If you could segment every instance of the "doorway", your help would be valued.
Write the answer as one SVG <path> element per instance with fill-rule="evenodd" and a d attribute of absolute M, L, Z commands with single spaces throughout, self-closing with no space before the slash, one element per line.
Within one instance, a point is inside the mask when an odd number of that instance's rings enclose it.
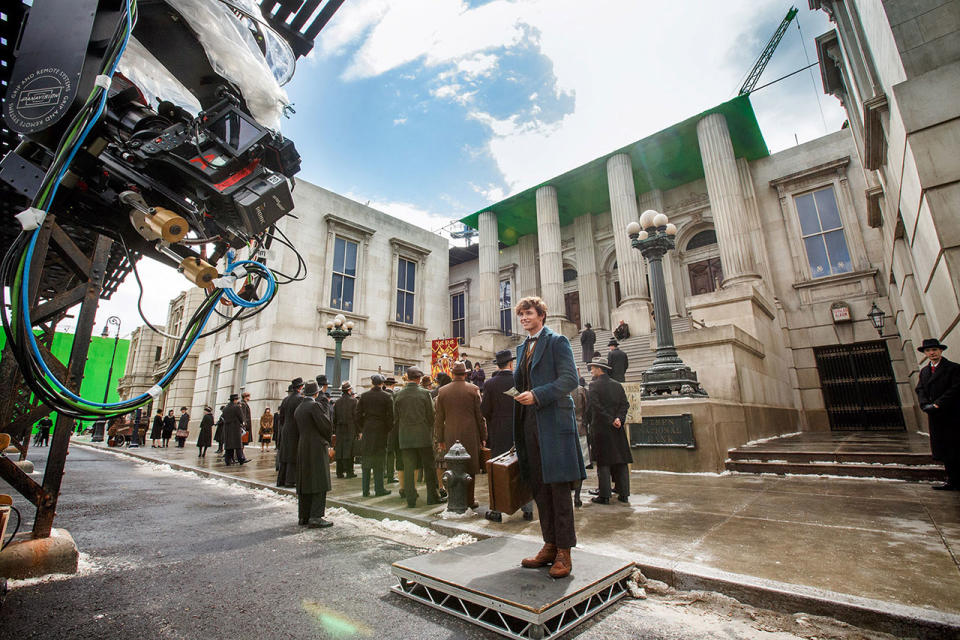
<path fill-rule="evenodd" d="M 581 328 L 581 319 L 580 312 L 579 291 L 567 292 L 564 297 L 565 301 L 565 314 L 568 319 L 576 325 L 579 331 Z"/>
<path fill-rule="evenodd" d="M 832 431 L 904 431 L 905 427 L 898 391 L 887 346 L 883 340 L 845 345 L 835 345 L 813 348 L 823 396 Z"/>

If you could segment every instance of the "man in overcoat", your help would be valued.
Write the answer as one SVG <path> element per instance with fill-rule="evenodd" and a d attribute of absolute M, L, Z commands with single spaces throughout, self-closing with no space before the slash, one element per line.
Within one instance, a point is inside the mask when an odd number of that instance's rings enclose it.
<path fill-rule="evenodd" d="M 299 438 L 298 428 L 294 417 L 295 411 L 303 399 L 301 392 L 304 386 L 302 378 L 298 377 L 293 380 L 288 388 L 288 395 L 281 403 L 277 413 L 277 426 L 276 431 L 281 440 L 278 453 L 278 475 L 277 486 L 284 487 L 291 487 L 295 486 L 297 475 L 296 467 Z"/>
<path fill-rule="evenodd" d="M 433 436 L 434 414 L 433 402 L 429 392 L 418 384 L 423 375 L 418 367 L 410 367 L 406 373 L 407 382 L 401 390 L 394 394 L 395 429 L 397 430 L 399 448 L 405 472 L 403 476 L 403 495 L 409 508 L 415 507 L 418 497 L 415 481 L 417 469 L 423 469 L 426 486 L 427 504 L 438 504 L 442 502 L 437 489 L 437 476 L 434 470 L 434 447 Z"/>
<path fill-rule="evenodd" d="M 597 358 L 588 365 L 593 378 L 589 386 L 585 419 L 592 442 L 593 460 L 597 467 L 599 493 L 590 501 L 601 504 L 610 504 L 612 476 L 616 485 L 620 502 L 628 503 L 630 482 L 628 465 L 633 462 L 626 431 L 626 416 L 630 405 L 622 386 L 609 376 L 610 366 Z"/>
<path fill-rule="evenodd" d="M 393 401 L 391 396 L 383 391 L 384 377 L 375 373 L 371 378 L 371 388 L 359 396 L 356 408 L 356 423 L 358 431 L 361 435 L 362 477 L 362 492 L 365 497 L 370 496 L 370 481 L 372 473 L 376 497 L 392 493 L 384 488 L 384 468 L 388 434 L 392 430 L 394 423 Z"/>
<path fill-rule="evenodd" d="M 224 408 L 222 413 L 224 446 L 225 450 L 224 463 L 229 466 L 234 463 L 243 464 L 249 461 L 243 456 L 241 433 L 243 426 L 243 413 L 239 401 L 239 394 L 231 394 L 229 402 Z"/>
<path fill-rule="evenodd" d="M 313 381 L 304 386 L 304 397 L 293 414 L 298 428 L 297 489 L 299 524 L 315 528 L 325 528 L 334 524 L 324 519 L 327 493 L 331 487 L 328 451 L 333 434 L 333 428 L 327 408 L 317 401 L 317 396 L 321 393 L 319 384 Z"/>
<path fill-rule="evenodd" d="M 947 474 L 947 483 L 932 487 L 938 490 L 960 490 L 960 414 L 960 365 L 946 359 L 941 353 L 948 348 L 936 339 L 924 339 L 919 350 L 928 358 L 929 363 L 920 370 L 916 391 L 921 409 L 927 414 L 928 419 L 932 456 L 943 463 Z"/>
<path fill-rule="evenodd" d="M 496 353 L 495 360 L 498 368 L 485 383 L 481 403 L 481 413 L 487 426 L 487 445 L 490 449 L 490 457 L 496 457 L 510 450 L 514 444 L 514 432 L 513 427 L 515 400 L 504 392 L 514 388 L 513 363 L 516 359 L 509 348 Z M 502 512 L 489 510 L 484 514 L 487 519 L 496 522 L 502 522 Z M 525 520 L 532 520 L 532 502 L 521 507 Z"/>
<path fill-rule="evenodd" d="M 385 452 L 384 475 L 384 479 L 386 483 L 395 483 L 399 481 L 395 472 L 402 472 L 402 457 L 399 457 L 398 441 L 396 432 L 392 430 L 388 435 Z M 383 391 L 392 398 L 394 397 L 394 388 L 398 382 L 394 376 L 385 376 L 382 388 Z"/>
<path fill-rule="evenodd" d="M 354 471 L 354 452 L 356 437 L 356 410 L 357 400 L 353 392 L 351 384 L 348 380 L 341 385 L 341 395 L 334 405 L 334 424 L 336 432 L 335 457 L 336 461 L 336 477 L 356 478 Z"/>
<path fill-rule="evenodd" d="M 242 392 L 241 397 L 240 406 L 244 417 L 243 428 L 247 435 L 247 442 L 252 442 L 252 412 L 249 403 L 252 395 L 248 392 Z"/>
<path fill-rule="evenodd" d="M 539 297 L 526 297 L 517 302 L 515 311 L 528 337 L 518 348 L 514 375 L 516 389 L 521 392 L 515 397 L 514 432 L 521 473 L 530 484 L 538 511 L 544 545 L 535 556 L 523 559 L 522 566 L 532 568 L 552 565 L 549 574 L 557 579 L 569 575 L 572 565 L 570 551 L 576 544 L 571 486 L 586 477 L 578 436 L 573 401 L 570 394 L 577 385 L 578 377 L 573 352 L 568 339 L 544 326 L 548 308 Z"/>
<path fill-rule="evenodd" d="M 591 323 L 586 323 L 585 327 L 580 336 L 580 341 L 582 349 L 582 357 L 584 362 L 588 363 L 592 360 L 592 356 L 596 340 L 596 335 L 592 328 Z"/>
<path fill-rule="evenodd" d="M 481 398 L 478 388 L 465 380 L 467 369 L 464 362 L 458 360 L 451 370 L 453 381 L 441 388 L 437 396 L 434 424 L 436 441 L 444 452 L 459 441 L 471 456 L 466 470 L 473 478 L 468 490 L 467 503 L 472 510 L 479 506 L 475 499 L 475 484 L 479 468 L 479 449 L 486 439 L 486 427 L 480 411 Z"/>
<path fill-rule="evenodd" d="M 621 383 L 625 382 L 625 374 L 629 365 L 628 358 L 625 352 L 619 349 L 619 342 L 614 337 L 608 342 L 609 351 L 607 358 L 607 363 L 611 369 L 609 373 L 610 378 Z"/>

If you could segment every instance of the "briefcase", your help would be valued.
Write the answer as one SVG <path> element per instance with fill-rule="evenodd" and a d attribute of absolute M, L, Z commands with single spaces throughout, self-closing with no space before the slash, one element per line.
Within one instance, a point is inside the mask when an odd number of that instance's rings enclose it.
<path fill-rule="evenodd" d="M 489 496 L 490 509 L 511 515 L 532 499 L 530 487 L 520 476 L 520 467 L 518 458 L 515 448 L 486 462 L 486 468 L 488 476 Z"/>

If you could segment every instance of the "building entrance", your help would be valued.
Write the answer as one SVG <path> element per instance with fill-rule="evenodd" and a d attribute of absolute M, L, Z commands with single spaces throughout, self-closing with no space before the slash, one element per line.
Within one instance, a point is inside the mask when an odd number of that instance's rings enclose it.
<path fill-rule="evenodd" d="M 579 331 L 581 327 L 579 291 L 565 293 L 565 314 L 568 319 L 575 324 Z"/>
<path fill-rule="evenodd" d="M 899 431 L 906 430 L 890 358 L 885 341 L 876 341 L 844 345 L 836 345 L 815 348 L 814 352 L 823 396 L 832 431 Z"/>

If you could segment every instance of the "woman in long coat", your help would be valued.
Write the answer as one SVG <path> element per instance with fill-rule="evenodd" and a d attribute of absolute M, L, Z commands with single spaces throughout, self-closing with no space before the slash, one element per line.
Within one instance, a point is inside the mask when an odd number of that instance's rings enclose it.
<path fill-rule="evenodd" d="M 156 415 L 154 416 L 151 433 L 152 447 L 157 449 L 157 441 L 162 438 L 162 434 L 163 420 L 162 409 L 157 409 Z"/>
<path fill-rule="evenodd" d="M 199 457 L 205 457 L 206 450 L 212 445 L 212 432 L 213 422 L 212 408 L 208 407 L 204 407 L 204 414 L 201 420 L 197 444 L 199 451 Z"/>
<path fill-rule="evenodd" d="M 259 442 L 261 443 L 261 451 L 265 451 L 273 437 L 274 416 L 271 412 L 269 407 L 266 407 L 264 413 L 260 418 Z"/>
<path fill-rule="evenodd" d="M 162 424 L 162 447 L 168 447 L 170 438 L 171 438 L 176 427 L 176 421 L 173 410 L 171 409 L 166 416 L 163 417 Z"/>

